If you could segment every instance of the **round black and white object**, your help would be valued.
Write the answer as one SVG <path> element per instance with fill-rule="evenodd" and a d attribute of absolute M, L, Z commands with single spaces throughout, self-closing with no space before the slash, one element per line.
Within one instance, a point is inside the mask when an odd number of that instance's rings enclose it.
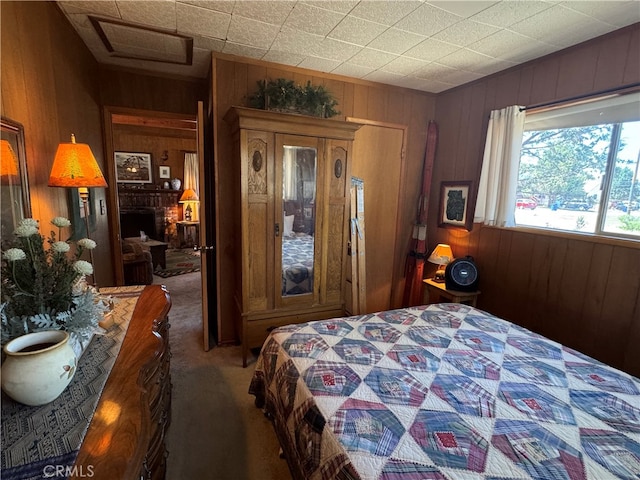
<path fill-rule="evenodd" d="M 445 285 L 447 290 L 470 292 L 477 290 L 479 278 L 478 271 L 473 259 L 471 256 L 466 256 L 454 260 L 447 265 L 445 271 Z"/>

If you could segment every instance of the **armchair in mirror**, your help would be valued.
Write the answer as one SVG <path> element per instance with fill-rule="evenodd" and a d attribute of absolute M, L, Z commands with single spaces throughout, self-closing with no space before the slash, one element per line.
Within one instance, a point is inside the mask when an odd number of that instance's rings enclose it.
<path fill-rule="evenodd" d="M 1 127 L 0 150 L 0 238 L 2 245 L 11 240 L 14 230 L 19 221 L 31 216 L 31 212 L 24 142 L 24 129 L 22 125 L 6 118 L 2 117 L 0 123 Z"/>

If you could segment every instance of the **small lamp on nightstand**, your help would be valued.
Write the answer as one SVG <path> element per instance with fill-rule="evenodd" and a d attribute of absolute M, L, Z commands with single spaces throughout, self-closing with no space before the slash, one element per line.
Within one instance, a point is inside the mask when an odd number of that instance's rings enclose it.
<path fill-rule="evenodd" d="M 445 280 L 445 266 L 453 260 L 453 254 L 450 246 L 446 244 L 438 244 L 431 254 L 427 260 L 431 263 L 439 265 L 438 269 L 435 274 L 433 281 L 440 283 L 443 283 Z"/>
<path fill-rule="evenodd" d="M 184 191 L 180 199 L 179 198 L 179 203 L 184 204 L 184 209 L 183 216 L 184 220 L 189 221 L 193 220 L 194 209 L 199 201 L 198 196 L 194 190 L 190 188 L 184 189 Z"/>

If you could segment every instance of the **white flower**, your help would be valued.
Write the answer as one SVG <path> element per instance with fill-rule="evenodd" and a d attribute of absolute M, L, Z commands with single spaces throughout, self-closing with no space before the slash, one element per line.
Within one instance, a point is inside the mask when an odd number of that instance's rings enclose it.
<path fill-rule="evenodd" d="M 91 275 L 93 272 L 93 268 L 90 262 L 89 262 L 82 260 L 77 260 L 73 265 L 74 270 L 83 275 Z"/>
<path fill-rule="evenodd" d="M 71 226 L 71 221 L 64 217 L 56 217 L 51 220 L 52 224 L 60 228 L 63 228 Z"/>
<path fill-rule="evenodd" d="M 51 247 L 54 252 L 59 253 L 65 253 L 69 251 L 70 249 L 70 245 L 65 242 L 61 241 L 57 241 L 53 243 Z"/>
<path fill-rule="evenodd" d="M 39 221 L 35 219 L 31 218 L 24 218 L 26 219 L 22 219 L 19 223 L 19 226 L 30 226 L 35 228 L 39 228 Z"/>
<path fill-rule="evenodd" d="M 26 254 L 22 249 L 18 248 L 11 248 L 6 251 L 5 251 L 3 255 L 6 260 L 10 262 L 27 259 L 26 258 Z"/>
<path fill-rule="evenodd" d="M 14 234 L 19 237 L 29 237 L 38 233 L 38 227 L 30 224 L 20 222 L 22 223 L 15 229 Z"/>
<path fill-rule="evenodd" d="M 80 239 L 77 243 L 77 245 L 83 248 L 90 250 L 94 249 L 97 245 L 95 241 L 92 240 L 87 238 L 82 238 L 84 239 Z"/>

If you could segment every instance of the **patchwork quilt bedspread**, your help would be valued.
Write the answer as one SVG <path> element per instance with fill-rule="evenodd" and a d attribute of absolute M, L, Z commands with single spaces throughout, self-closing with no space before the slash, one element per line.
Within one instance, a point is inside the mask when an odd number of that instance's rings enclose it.
<path fill-rule="evenodd" d="M 539 335 L 477 309 L 462 304 L 439 304 L 287 326 L 273 331 L 262 348 L 249 391 L 271 417 L 294 477 L 300 480 L 341 479 L 419 480 L 614 479 L 640 479 L 640 380 Z"/>
<path fill-rule="evenodd" d="M 282 265 L 282 294 L 294 295 L 297 294 L 309 293 L 313 291 L 313 283 L 314 237 L 310 235 L 297 237 L 283 237 Z"/>

